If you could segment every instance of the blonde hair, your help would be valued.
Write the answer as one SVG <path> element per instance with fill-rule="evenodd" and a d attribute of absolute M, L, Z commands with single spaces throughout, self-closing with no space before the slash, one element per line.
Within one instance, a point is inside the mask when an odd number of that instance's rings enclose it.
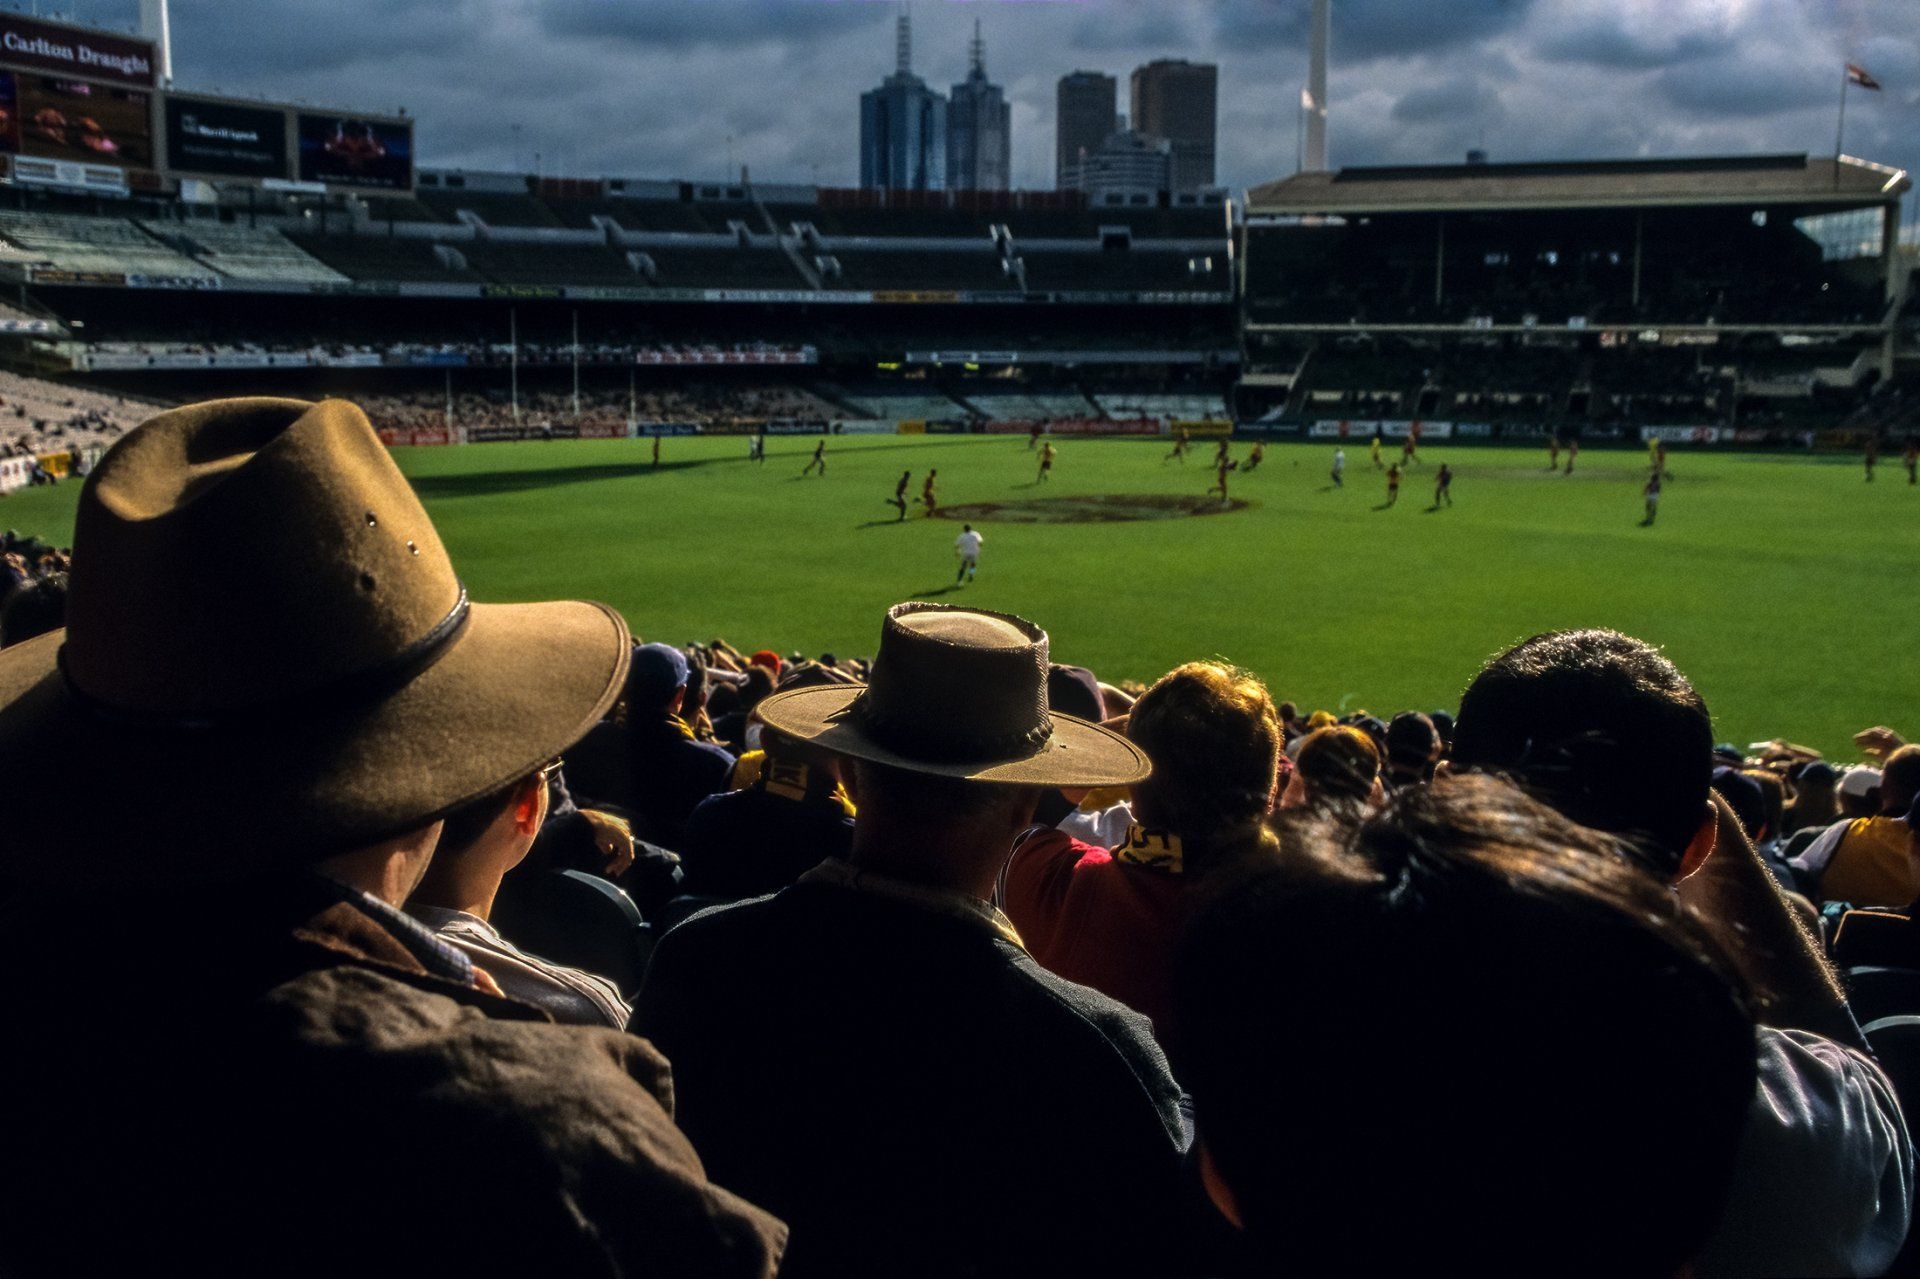
<path fill-rule="evenodd" d="M 1241 847 L 1277 847 L 1262 825 L 1276 786 L 1283 735 L 1275 704 L 1264 684 L 1250 673 L 1220 662 L 1186 663 L 1163 677 L 1132 707 L 1127 734 L 1153 762 L 1153 776 L 1133 788 L 1137 816 L 1143 825 L 1181 836 L 1191 862 L 1197 852 L 1202 870 L 1209 857 Z"/>

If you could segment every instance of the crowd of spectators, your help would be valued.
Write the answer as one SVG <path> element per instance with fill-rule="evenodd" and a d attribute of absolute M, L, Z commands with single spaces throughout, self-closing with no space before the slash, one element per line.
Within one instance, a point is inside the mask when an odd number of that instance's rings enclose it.
<path fill-rule="evenodd" d="M 510 394 L 497 388 L 483 393 L 459 392 L 452 397 L 453 427 L 470 432 L 524 430 L 560 426 L 602 431 L 622 430 L 630 420 L 639 424 L 746 425 L 770 422 L 823 424 L 847 413 L 804 387 L 785 382 L 702 381 L 677 379 L 672 386 L 582 389 L 577 415 L 571 391 L 523 391 L 516 406 Z M 377 427 L 402 429 L 443 428 L 448 424 L 448 399 L 444 391 L 424 390 L 361 397 L 361 402 Z"/>
<path fill-rule="evenodd" d="M 155 405 L 106 392 L 70 386 L 0 370 L 0 457 L 25 456 L 82 449 L 110 443 L 151 415 Z"/>
<path fill-rule="evenodd" d="M 217 1271 L 465 1270 L 696 1275 L 1879 1274 L 1901 1262 L 1915 1188 L 1901 1017 L 1862 1024 L 1834 963 L 1915 968 L 1892 1014 L 1920 1014 L 1920 747 L 1869 728 L 1854 767 L 1786 742 L 1716 747 L 1705 698 L 1657 649 L 1604 629 L 1540 634 L 1470 672 L 1456 708 L 1382 715 L 1303 710 L 1219 659 L 1185 663 L 1142 688 L 1057 660 L 1042 626 L 1014 616 L 922 603 L 887 610 L 872 659 L 640 642 L 602 605 L 471 603 L 431 523 L 356 408 L 233 401 L 166 413 L 101 461 L 81 497 L 78 575 L 61 634 L 14 633 L 12 603 L 68 567 L 66 553 L 7 542 L 12 585 L 0 658 L 0 770 L 63 777 L 71 796 L 12 805 L 0 851 L 0 942 L 27 977 L 10 992 L 0 1256 L 15 1273 L 96 1271 L 172 1254 Z"/>

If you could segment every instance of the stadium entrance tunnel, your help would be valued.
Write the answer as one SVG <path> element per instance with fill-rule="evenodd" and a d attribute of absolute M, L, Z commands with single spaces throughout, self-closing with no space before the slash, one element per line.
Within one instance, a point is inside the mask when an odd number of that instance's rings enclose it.
<path fill-rule="evenodd" d="M 1000 502 L 980 502 L 940 507 L 936 513 L 939 518 L 964 522 L 1036 524 L 1117 523 L 1172 519 L 1233 513 L 1251 508 L 1252 502 L 1236 499 L 1223 503 L 1214 497 L 1160 495 L 1094 495 L 1047 497 Z"/>

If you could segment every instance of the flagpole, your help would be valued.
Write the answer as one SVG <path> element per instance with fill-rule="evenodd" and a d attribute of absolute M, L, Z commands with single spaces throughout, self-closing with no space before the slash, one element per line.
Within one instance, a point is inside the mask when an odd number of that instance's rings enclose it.
<path fill-rule="evenodd" d="M 1852 71 L 1850 65 L 1843 63 L 1842 86 L 1837 124 L 1835 154 L 1834 188 L 1837 192 L 1840 188 L 1840 172 L 1841 158 L 1844 153 L 1844 133 L 1847 97 L 1852 78 Z"/>

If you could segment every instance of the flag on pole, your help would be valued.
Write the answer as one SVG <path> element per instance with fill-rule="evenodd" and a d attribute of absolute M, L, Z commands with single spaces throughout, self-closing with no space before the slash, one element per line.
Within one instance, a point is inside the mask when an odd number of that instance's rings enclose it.
<path fill-rule="evenodd" d="M 1857 85 L 1868 90 L 1878 91 L 1882 89 L 1881 83 L 1862 67 L 1856 64 L 1848 63 L 1846 67 L 1847 80 L 1850 84 Z"/>

